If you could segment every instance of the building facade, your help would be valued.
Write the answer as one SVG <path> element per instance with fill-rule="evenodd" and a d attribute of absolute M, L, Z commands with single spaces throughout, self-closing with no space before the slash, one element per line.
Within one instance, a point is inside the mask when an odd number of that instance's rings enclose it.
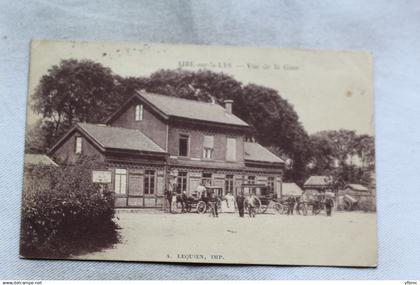
<path fill-rule="evenodd" d="M 277 194 L 281 189 L 284 161 L 256 142 L 246 141 L 250 126 L 232 113 L 232 100 L 226 100 L 224 107 L 214 103 L 207 103 L 142 92 L 138 92 L 110 116 L 104 124 L 96 124 L 78 123 L 51 148 L 50 153 L 57 161 L 64 163 L 72 163 L 81 155 L 95 156 L 106 163 L 112 172 L 112 181 L 109 187 L 116 193 L 116 207 L 159 207 L 163 205 L 164 193 L 171 179 L 177 183 L 177 191 L 186 191 L 188 196 L 194 192 L 199 184 L 221 186 L 224 194 L 232 191 L 235 195 L 244 183 L 262 183 L 269 186 Z"/>

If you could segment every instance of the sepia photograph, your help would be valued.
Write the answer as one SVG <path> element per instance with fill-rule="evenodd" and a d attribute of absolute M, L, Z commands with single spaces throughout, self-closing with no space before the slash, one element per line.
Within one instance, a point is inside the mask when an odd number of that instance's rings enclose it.
<path fill-rule="evenodd" d="M 59 41 L 34 41 L 31 45 L 25 143 L 24 173 L 21 218 L 20 256 L 24 258 L 237 264 L 377 267 L 375 146 L 373 78 L 372 55 L 366 52 L 332 51 L 215 46 Z"/>

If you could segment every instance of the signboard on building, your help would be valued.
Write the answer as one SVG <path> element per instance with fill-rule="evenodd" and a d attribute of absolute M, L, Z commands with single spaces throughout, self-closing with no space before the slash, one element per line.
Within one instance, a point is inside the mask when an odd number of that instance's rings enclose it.
<path fill-rule="evenodd" d="M 111 171 L 99 170 L 93 170 L 92 173 L 92 179 L 93 183 L 98 183 L 107 184 L 111 183 L 112 175 Z"/>

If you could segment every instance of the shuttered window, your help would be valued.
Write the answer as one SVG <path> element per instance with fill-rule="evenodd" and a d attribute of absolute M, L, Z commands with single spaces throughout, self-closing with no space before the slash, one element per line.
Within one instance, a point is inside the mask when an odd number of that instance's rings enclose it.
<path fill-rule="evenodd" d="M 236 139 L 234 138 L 227 138 L 227 145 L 226 160 L 229 161 L 235 161 L 237 160 L 236 155 Z"/>
<path fill-rule="evenodd" d="M 210 159 L 214 158 L 213 157 L 214 149 L 214 136 L 204 136 L 203 147 L 203 158 Z"/>

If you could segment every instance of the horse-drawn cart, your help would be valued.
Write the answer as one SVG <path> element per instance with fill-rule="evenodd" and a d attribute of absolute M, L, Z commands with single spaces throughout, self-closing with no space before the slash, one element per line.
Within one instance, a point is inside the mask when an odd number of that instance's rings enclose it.
<path fill-rule="evenodd" d="M 334 201 L 333 202 L 334 194 L 330 192 L 325 192 L 327 193 L 317 194 L 313 194 L 308 197 L 309 196 L 301 196 L 298 202 L 296 207 L 298 214 L 303 215 L 307 215 L 308 213 L 312 213 L 312 215 L 317 215 L 321 213 L 321 211 L 326 210 L 327 198 L 329 203 L 332 203 L 331 207 L 333 207 Z"/>
<path fill-rule="evenodd" d="M 247 183 L 241 185 L 241 191 L 244 195 L 246 197 L 254 195 L 256 212 L 259 213 L 266 213 L 269 209 L 275 213 L 282 213 L 284 206 L 280 202 L 276 195 L 270 187 L 264 184 L 251 184 Z M 247 212 L 247 205 L 245 205 L 245 209 Z"/>
<path fill-rule="evenodd" d="M 213 193 L 218 197 L 222 197 L 223 192 L 223 188 L 220 186 L 206 186 L 204 191 L 191 194 L 193 195 L 189 197 L 188 196 L 186 204 L 187 212 L 195 211 L 196 213 L 203 214 L 210 210 L 210 203 L 209 205 L 210 198 Z M 220 198 L 218 198 L 218 202 L 216 204 L 218 208 L 218 211 L 221 207 L 221 202 Z"/>

